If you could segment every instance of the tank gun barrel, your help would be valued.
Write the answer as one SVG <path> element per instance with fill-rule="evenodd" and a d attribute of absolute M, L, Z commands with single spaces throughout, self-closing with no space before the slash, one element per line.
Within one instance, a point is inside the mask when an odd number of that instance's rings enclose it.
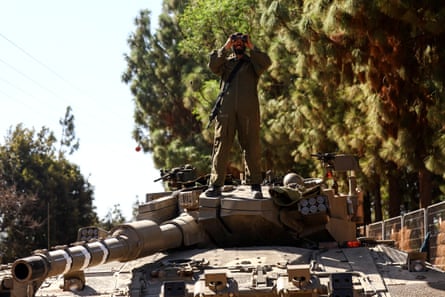
<path fill-rule="evenodd" d="M 175 219 L 159 225 L 153 221 L 149 220 L 143 220 L 121 225 L 115 228 L 111 232 L 111 236 L 104 239 L 75 245 L 65 248 L 61 248 L 45 252 L 35 254 L 31 256 L 17 260 L 13 263 L 12 270 L 12 274 L 15 280 L 22 283 L 45 279 L 48 277 L 63 274 L 74 271 L 80 271 L 90 267 L 95 266 L 114 261 L 126 262 L 162 251 L 183 246 L 187 246 L 200 242 L 202 233 L 199 228 L 193 217 L 187 214 L 183 214 Z"/>

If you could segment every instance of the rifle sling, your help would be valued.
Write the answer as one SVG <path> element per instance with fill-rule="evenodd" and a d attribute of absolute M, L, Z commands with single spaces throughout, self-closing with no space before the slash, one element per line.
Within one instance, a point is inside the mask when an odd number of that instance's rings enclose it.
<path fill-rule="evenodd" d="M 237 72 L 241 67 L 243 63 L 243 59 L 242 59 L 238 61 L 238 62 L 232 70 L 229 76 L 225 82 L 224 81 L 224 86 L 222 92 L 221 90 L 220 96 L 222 97 L 227 90 L 230 84 L 230 83 L 233 79 Z"/>
<path fill-rule="evenodd" d="M 231 81 L 235 75 L 236 73 L 240 68 L 244 60 L 240 59 L 233 69 L 230 74 L 227 80 L 225 81 L 223 89 L 221 90 L 219 94 L 209 117 L 209 122 L 206 128 L 210 127 L 210 125 L 213 120 L 216 116 L 219 111 L 221 105 L 222 99 L 229 86 Z"/>

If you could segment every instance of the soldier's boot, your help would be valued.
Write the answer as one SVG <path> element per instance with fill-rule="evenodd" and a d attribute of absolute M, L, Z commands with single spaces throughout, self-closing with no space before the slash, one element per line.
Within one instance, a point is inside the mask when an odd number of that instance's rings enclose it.
<path fill-rule="evenodd" d="M 252 184 L 251 187 L 252 197 L 255 199 L 263 199 L 262 190 L 261 185 L 257 184 Z"/>
<path fill-rule="evenodd" d="M 221 186 L 219 186 L 211 185 L 205 192 L 205 196 L 208 197 L 217 197 L 221 196 Z"/>

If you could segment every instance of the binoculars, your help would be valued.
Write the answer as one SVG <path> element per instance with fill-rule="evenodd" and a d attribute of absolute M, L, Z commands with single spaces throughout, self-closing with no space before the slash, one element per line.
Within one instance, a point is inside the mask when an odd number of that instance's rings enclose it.
<path fill-rule="evenodd" d="M 232 36 L 231 34 L 231 39 L 232 41 L 236 41 L 236 40 L 240 39 L 244 42 L 247 42 L 248 36 L 243 34 L 233 34 Z"/>

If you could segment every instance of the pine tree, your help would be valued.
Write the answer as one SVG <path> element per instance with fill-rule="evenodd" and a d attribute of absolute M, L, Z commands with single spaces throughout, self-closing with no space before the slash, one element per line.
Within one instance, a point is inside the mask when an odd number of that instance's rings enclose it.
<path fill-rule="evenodd" d="M 128 67 L 122 78 L 125 83 L 129 84 L 134 97 L 135 107 L 134 118 L 136 125 L 134 132 L 134 137 L 142 146 L 144 150 L 152 153 L 155 166 L 159 168 L 172 168 L 190 163 L 203 171 L 207 169 L 210 156 L 203 158 L 201 154 L 205 146 L 210 151 L 209 147 L 200 134 L 201 124 L 190 107 L 189 101 L 194 99 L 185 97 L 186 83 L 186 76 L 197 64 L 189 57 L 185 56 L 180 52 L 179 45 L 182 39 L 182 33 L 178 27 L 176 15 L 180 14 L 183 8 L 183 2 L 165 3 L 163 13 L 159 19 L 159 28 L 155 34 L 150 33 L 150 11 L 141 11 L 135 21 L 136 29 L 129 39 L 130 53 L 125 56 Z"/>
<path fill-rule="evenodd" d="M 273 63 L 259 84 L 262 119 L 263 169 L 282 173 L 293 170 L 305 175 L 319 174 L 320 169 L 310 155 L 316 152 L 338 152 L 355 154 L 360 157 L 361 172 L 360 179 L 368 198 L 367 205 L 373 205 L 376 220 L 400 214 L 400 206 L 424 207 L 443 198 L 443 172 L 445 167 L 443 126 L 444 95 L 443 84 L 444 70 L 443 66 L 444 53 L 442 20 L 445 16 L 444 4 L 439 2 L 345 1 L 308 0 L 304 1 L 276 0 L 240 0 L 234 1 L 193 0 L 174 2 L 176 8 L 161 18 L 169 28 L 162 28 L 152 37 L 147 30 L 147 21 L 132 38 L 136 42 L 128 59 L 129 69 L 123 80 L 131 81 L 137 104 L 136 111 L 141 135 L 150 134 L 144 149 L 154 152 L 158 165 L 172 164 L 186 149 L 192 160 L 201 159 L 201 169 L 211 164 L 207 153 L 212 141 L 212 132 L 202 128 L 218 91 L 218 80 L 206 69 L 207 53 L 221 45 L 232 31 L 242 31 L 252 35 L 257 45 L 271 56 Z M 163 70 L 177 65 L 178 57 L 182 57 L 180 77 L 174 81 L 183 83 L 174 95 L 182 100 L 184 109 L 191 114 L 192 118 L 176 114 L 173 122 L 163 121 L 158 112 L 170 108 L 173 101 L 167 100 L 165 107 L 154 95 L 154 86 L 160 86 L 159 81 L 169 81 L 157 67 L 159 62 Z M 175 128 L 176 122 L 191 128 L 195 145 Z M 241 167 L 239 158 L 230 164 L 231 168 Z M 168 42 L 172 38 L 164 30 L 170 33 L 175 30 L 175 42 Z M 149 60 L 152 68 L 141 66 Z M 174 145 L 182 149 L 178 154 Z"/>
<path fill-rule="evenodd" d="M 70 155 L 79 149 L 79 138 L 76 139 L 75 127 L 74 120 L 75 118 L 72 112 L 71 106 L 67 106 L 64 118 L 59 120 L 60 125 L 62 126 L 62 134 L 61 138 L 60 143 L 59 155 L 62 155 L 67 152 Z"/>
<path fill-rule="evenodd" d="M 293 117 L 280 121 L 293 124 L 302 132 L 297 139 L 303 143 L 297 151 L 304 154 L 309 143 L 316 147 L 326 147 L 359 154 L 369 185 L 386 185 L 390 196 L 388 208 L 391 216 L 398 214 L 406 190 L 400 183 L 400 176 L 404 176 L 406 181 L 411 180 L 410 176 L 417 171 L 421 207 L 427 206 L 431 201 L 432 175 L 430 170 L 442 168 L 442 148 L 438 145 L 442 139 L 440 129 L 441 117 L 432 117 L 443 105 L 443 89 L 441 81 L 443 71 L 440 66 L 443 59 L 442 30 L 438 23 L 443 17 L 443 4 L 415 2 L 408 5 L 384 1 L 331 1 L 315 0 L 300 2 L 297 6 L 281 1 L 264 1 L 268 11 L 263 17 L 263 26 L 273 34 L 278 32 L 279 42 L 272 49 L 278 53 L 276 57 L 289 55 L 293 57 L 295 67 L 283 70 L 275 77 L 290 77 L 292 73 L 298 77 L 290 88 L 296 87 L 290 96 L 297 107 Z M 377 176 L 386 183 L 372 182 L 372 178 Z"/>
<path fill-rule="evenodd" d="M 443 29 L 438 24 L 445 16 L 444 4 L 428 2 L 415 2 L 405 3 L 382 1 L 367 2 L 357 1 L 349 5 L 336 3 L 331 8 L 340 28 L 331 28 L 331 34 L 337 33 L 336 38 L 348 48 L 354 68 L 354 74 L 376 95 L 375 108 L 370 110 L 376 120 L 376 127 L 374 131 L 380 139 L 381 147 L 378 152 L 380 157 L 386 161 L 386 171 L 389 183 L 390 204 L 389 211 L 392 216 L 398 214 L 401 202 L 398 198 L 402 196 L 402 187 L 399 183 L 401 175 L 417 173 L 418 179 L 419 207 L 426 207 L 432 202 L 432 167 L 425 160 L 438 160 L 430 154 L 434 149 L 434 140 L 441 137 L 435 128 L 441 121 L 430 116 L 430 112 L 442 108 L 443 89 L 442 84 L 435 83 L 443 80 L 443 71 L 440 66 L 444 59 Z"/>

